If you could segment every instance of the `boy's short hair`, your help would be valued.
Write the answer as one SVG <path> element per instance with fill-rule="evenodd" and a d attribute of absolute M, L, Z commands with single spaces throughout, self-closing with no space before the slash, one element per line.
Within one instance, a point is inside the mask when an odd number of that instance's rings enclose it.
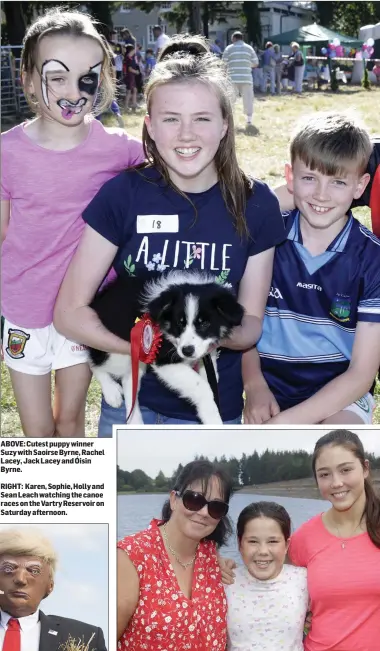
<path fill-rule="evenodd" d="M 360 175 L 365 173 L 372 150 L 371 142 L 367 131 L 357 118 L 346 113 L 332 112 L 318 112 L 302 121 L 296 128 L 290 143 L 291 164 L 294 165 L 295 159 L 299 159 L 312 170 L 316 169 L 323 174 L 332 176 L 344 173 L 350 168 L 356 166 Z"/>
<path fill-rule="evenodd" d="M 152 48 L 148 48 L 147 50 L 146 48 L 146 55 L 151 54 L 153 55 L 153 51 L 154 52 Z"/>

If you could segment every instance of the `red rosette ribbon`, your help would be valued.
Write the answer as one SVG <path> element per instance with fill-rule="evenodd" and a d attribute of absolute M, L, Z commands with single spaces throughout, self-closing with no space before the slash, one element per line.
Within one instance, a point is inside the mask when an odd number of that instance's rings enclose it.
<path fill-rule="evenodd" d="M 149 314 L 144 314 L 141 318 L 137 320 L 130 333 L 131 341 L 132 379 L 132 404 L 127 419 L 127 423 L 134 408 L 137 396 L 138 371 L 139 361 L 149 365 L 154 362 L 162 342 L 162 335 L 158 325 L 153 322 Z"/>

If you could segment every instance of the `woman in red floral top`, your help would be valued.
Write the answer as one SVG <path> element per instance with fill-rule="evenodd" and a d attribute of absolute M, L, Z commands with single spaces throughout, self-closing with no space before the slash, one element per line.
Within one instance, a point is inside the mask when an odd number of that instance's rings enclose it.
<path fill-rule="evenodd" d="M 125 538 L 118 543 L 118 651 L 226 651 L 226 622 L 227 606 L 217 556 L 217 547 L 223 545 L 232 529 L 227 515 L 231 489 L 230 480 L 223 470 L 207 461 L 196 461 L 186 465 L 178 478 L 168 500 L 163 507 L 162 520 L 153 520 L 146 530 Z"/>

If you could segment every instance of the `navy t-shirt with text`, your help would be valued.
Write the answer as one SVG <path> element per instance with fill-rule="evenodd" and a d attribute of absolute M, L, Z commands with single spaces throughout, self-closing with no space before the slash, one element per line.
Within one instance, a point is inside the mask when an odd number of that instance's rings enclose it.
<path fill-rule="evenodd" d="M 126 274 L 149 278 L 150 274 L 172 269 L 205 270 L 215 275 L 220 283 L 232 286 L 237 293 L 249 257 L 275 246 L 284 240 L 285 232 L 283 220 L 276 197 L 264 183 L 255 180 L 253 193 L 247 201 L 246 216 L 250 238 L 241 238 L 236 231 L 231 214 L 227 211 L 218 183 L 205 192 L 187 194 L 187 200 L 161 179 L 154 167 L 141 170 L 128 170 L 107 182 L 84 211 L 83 219 L 97 232 L 118 247 L 113 266 L 118 275 Z M 237 418 L 242 411 L 243 403 L 242 392 L 241 353 L 223 348 L 218 359 L 219 391 L 222 417 L 224 421 Z M 140 404 L 168 417 L 197 421 L 195 410 L 187 401 L 181 399 L 159 382 L 152 372 L 147 372 L 143 379 L 139 396 Z M 255 292 L 255 278 L 252 278 L 252 291 Z"/>

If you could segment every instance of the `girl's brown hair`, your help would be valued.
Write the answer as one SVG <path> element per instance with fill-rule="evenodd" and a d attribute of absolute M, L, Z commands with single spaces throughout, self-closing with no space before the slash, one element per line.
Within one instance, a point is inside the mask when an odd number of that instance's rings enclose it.
<path fill-rule="evenodd" d="M 366 469 L 365 451 L 362 442 L 356 434 L 348 430 L 342 429 L 338 429 L 330 432 L 319 439 L 316 443 L 312 459 L 312 465 L 314 477 L 316 478 L 316 463 L 320 454 L 322 449 L 326 446 L 341 446 L 353 453 L 355 457 L 359 460 L 363 468 Z M 380 498 L 376 494 L 370 476 L 364 479 L 364 484 L 366 499 L 366 503 L 363 515 L 366 519 L 366 523 L 368 534 L 371 540 L 376 547 L 380 548 Z"/>
<path fill-rule="evenodd" d="M 150 76 L 145 91 L 148 115 L 151 113 L 155 89 L 163 85 L 178 83 L 201 83 L 216 90 L 219 100 L 223 118 L 227 123 L 227 130 L 225 135 L 222 139 L 214 159 L 221 191 L 226 206 L 233 218 L 237 232 L 242 237 L 250 237 L 245 217 L 246 203 L 253 190 L 253 184 L 239 167 L 236 156 L 232 102 L 234 95 L 232 85 L 228 78 L 224 64 L 211 53 L 190 54 L 186 52 L 176 52 L 157 63 Z M 144 123 L 142 137 L 145 154 L 150 164 L 154 165 L 166 182 L 185 198 L 186 194 L 180 191 L 171 180 L 165 163 L 158 151 L 155 142 L 150 136 L 147 128 Z"/>
<path fill-rule="evenodd" d="M 36 19 L 27 30 L 23 40 L 23 48 L 21 58 L 21 77 L 23 81 L 24 93 L 32 112 L 38 112 L 38 104 L 33 96 L 28 93 L 27 88 L 34 68 L 36 64 L 36 55 L 39 44 L 43 37 L 54 35 L 65 35 L 77 37 L 87 37 L 98 43 L 102 49 L 104 56 L 102 71 L 102 78 L 99 91 L 100 97 L 96 107 L 96 112 L 101 113 L 108 107 L 114 98 L 115 90 L 115 82 L 112 64 L 113 60 L 113 54 L 106 40 L 96 29 L 96 21 L 88 15 L 55 7 Z"/>
<path fill-rule="evenodd" d="M 245 507 L 241 512 L 238 518 L 237 525 L 237 537 L 240 545 L 247 525 L 252 520 L 263 517 L 274 520 L 280 528 L 286 543 L 289 539 L 291 534 L 291 522 L 289 514 L 284 507 L 275 502 L 265 501 L 251 503 Z"/>

